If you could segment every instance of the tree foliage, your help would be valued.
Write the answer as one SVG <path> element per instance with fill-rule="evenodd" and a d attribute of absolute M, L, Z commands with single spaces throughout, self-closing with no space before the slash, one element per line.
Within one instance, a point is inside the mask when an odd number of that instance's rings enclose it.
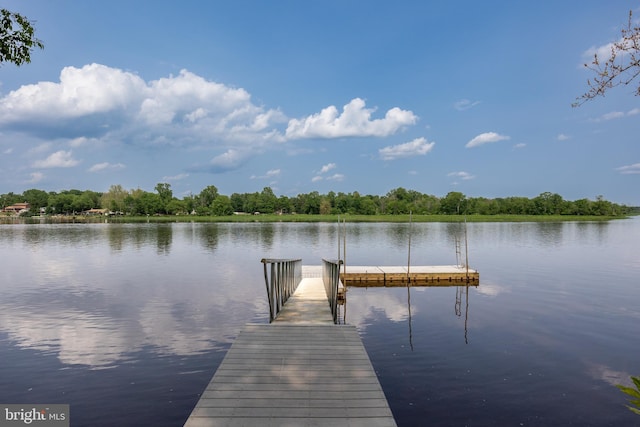
<path fill-rule="evenodd" d="M 627 25 L 621 31 L 621 38 L 607 45 L 608 51 L 605 56 L 595 53 L 592 62 L 583 65 L 596 75 L 587 81 L 589 89 L 586 93 L 579 97 L 573 105 L 578 106 L 597 97 L 605 95 L 607 91 L 617 86 L 631 84 L 640 74 L 640 26 L 633 24 L 632 11 L 630 11 Z M 635 90 L 635 95 L 640 97 L 640 83 Z"/>
<path fill-rule="evenodd" d="M 9 62 L 19 66 L 25 63 L 31 63 L 31 53 L 34 48 L 44 48 L 43 42 L 35 37 L 35 31 L 32 23 L 25 17 L 20 14 L 4 9 L 0 9 L 0 63 Z"/>
<path fill-rule="evenodd" d="M 112 185 L 108 192 L 102 194 L 101 201 L 101 206 L 112 211 L 121 213 L 125 211 L 125 199 L 129 193 L 120 185 Z"/>
<path fill-rule="evenodd" d="M 617 385 L 618 388 L 624 393 L 632 397 L 629 402 L 632 406 L 627 406 L 629 410 L 639 415 L 640 415 L 640 378 L 631 376 L 631 379 L 635 387 L 636 388 L 629 387 L 622 385 Z"/>
<path fill-rule="evenodd" d="M 153 193 L 138 189 L 126 190 L 120 185 L 112 185 L 105 194 L 91 191 L 67 190 L 57 193 L 33 189 L 27 190 L 22 194 L 9 193 L 0 195 L 0 208 L 21 202 L 29 202 L 32 207 L 30 214 L 35 216 L 42 207 L 49 214 L 79 214 L 93 208 L 102 208 L 118 214 L 133 215 L 182 215 L 186 214 L 224 216 L 236 213 L 255 214 L 336 214 L 359 215 L 394 215 L 411 213 L 418 215 L 571 215 L 619 216 L 631 213 L 631 208 L 605 200 L 603 196 L 598 195 L 595 200 L 583 199 L 570 201 L 555 193 L 544 192 L 534 198 L 520 197 L 495 198 L 469 197 L 460 192 L 449 192 L 443 198 L 400 187 L 389 191 L 385 196 L 371 195 L 362 195 L 358 192 L 321 194 L 315 191 L 294 196 L 277 196 L 270 187 L 265 187 L 261 192 L 245 193 L 234 193 L 230 196 L 219 194 L 215 186 L 209 185 L 196 196 L 189 195 L 181 199 L 174 197 L 169 183 L 158 183 Z"/>

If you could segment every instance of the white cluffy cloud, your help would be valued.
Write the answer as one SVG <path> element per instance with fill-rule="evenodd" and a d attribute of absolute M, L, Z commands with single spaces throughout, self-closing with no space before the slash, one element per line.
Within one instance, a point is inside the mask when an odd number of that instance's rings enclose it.
<path fill-rule="evenodd" d="M 65 151 L 61 150 L 51 154 L 46 158 L 41 160 L 37 160 L 33 162 L 33 168 L 67 168 L 75 166 L 80 162 L 73 158 L 71 151 Z"/>
<path fill-rule="evenodd" d="M 30 174 L 30 178 L 27 182 L 27 183 L 34 184 L 39 182 L 43 180 L 44 178 L 44 174 L 40 172 L 34 172 Z"/>
<path fill-rule="evenodd" d="M 183 180 L 189 177 L 189 174 L 185 173 L 180 173 L 182 174 L 179 174 L 171 176 L 164 176 L 162 177 L 162 181 L 166 182 L 170 182 Z"/>
<path fill-rule="evenodd" d="M 615 111 L 603 114 L 603 115 L 593 120 L 594 122 L 600 122 L 612 120 L 619 119 L 636 115 L 640 113 L 640 108 L 635 108 L 626 112 L 619 111 Z"/>
<path fill-rule="evenodd" d="M 343 174 L 337 173 L 335 174 L 334 174 L 325 178 L 326 180 L 331 181 L 343 181 L 345 176 Z"/>
<path fill-rule="evenodd" d="M 322 166 L 320 173 L 325 173 L 331 170 L 336 168 L 336 164 L 334 163 L 329 163 L 329 164 Z"/>
<path fill-rule="evenodd" d="M 200 163 L 183 166 L 188 171 L 221 172 L 238 168 L 251 158 L 290 141 L 309 138 L 384 137 L 416 123 L 417 117 L 413 112 L 396 107 L 389 109 L 381 118 L 373 118 L 375 108 L 366 108 L 365 101 L 359 98 L 352 99 L 340 113 L 335 106 L 330 106 L 317 113 L 297 119 L 291 119 L 278 109 L 269 109 L 254 103 L 246 90 L 211 81 L 186 70 L 181 70 L 179 74 L 148 81 L 131 72 L 94 63 L 79 67 L 68 66 L 62 69 L 58 81 L 46 81 L 23 86 L 0 97 L 0 130 L 5 136 L 13 132 L 33 139 L 35 146 L 41 141 L 42 152 L 50 153 L 54 144 L 64 144 L 82 154 L 85 149 L 106 150 L 116 144 L 154 148 L 178 147 L 197 152 L 218 152 Z M 33 168 L 70 167 L 78 164 L 69 151 L 61 150 L 33 163 Z M 117 164 L 98 163 L 90 168 L 90 172 L 121 167 Z"/>
<path fill-rule="evenodd" d="M 459 179 L 466 180 L 470 180 L 475 178 L 475 176 L 467 172 L 463 171 L 460 171 L 456 172 L 452 172 L 447 175 L 447 176 L 461 178 Z"/>
<path fill-rule="evenodd" d="M 281 173 L 281 169 L 270 169 L 272 170 L 268 170 L 265 174 L 260 176 L 254 175 L 251 176 L 250 179 L 272 179 L 278 177 Z"/>
<path fill-rule="evenodd" d="M 493 132 L 487 132 L 476 136 L 465 145 L 468 148 L 470 148 L 486 144 L 510 139 L 510 137 Z"/>
<path fill-rule="evenodd" d="M 626 61 L 632 58 L 624 56 L 625 51 L 635 50 L 634 43 L 635 41 L 637 44 L 637 38 L 633 40 L 621 38 L 614 42 L 610 42 L 600 46 L 593 46 L 583 52 L 582 56 L 584 61 L 579 67 L 584 68 L 585 63 L 590 66 L 596 55 L 599 63 L 602 64 L 612 58 L 612 53 L 616 51 L 616 60 Z"/>
<path fill-rule="evenodd" d="M 588 63 L 590 64 L 593 60 L 596 54 L 598 58 L 598 61 L 602 63 L 607 61 L 611 56 L 612 48 L 614 47 L 614 43 L 612 42 L 607 44 L 599 46 L 592 46 L 588 49 L 582 53 L 582 57 L 585 62 L 584 62 L 579 65 L 579 68 L 584 68 L 584 63 Z"/>
<path fill-rule="evenodd" d="M 622 174 L 640 174 L 640 163 L 637 163 L 633 164 L 619 167 L 615 170 L 619 171 Z"/>
<path fill-rule="evenodd" d="M 95 164 L 88 169 L 89 172 L 99 172 L 107 170 L 117 170 L 124 169 L 125 165 L 121 163 L 112 164 L 112 163 L 107 162 L 103 162 L 101 163 Z"/>
<path fill-rule="evenodd" d="M 344 180 L 345 176 L 344 174 L 336 173 L 330 176 L 326 176 L 322 175 L 338 167 L 335 163 L 330 163 L 322 166 L 319 173 L 312 178 L 312 182 L 317 182 L 323 180 L 331 181 L 335 181 L 339 182 Z"/>
<path fill-rule="evenodd" d="M 379 150 L 379 154 L 383 160 L 393 160 L 421 155 L 425 155 L 432 150 L 435 145 L 435 142 L 427 142 L 426 138 L 420 137 L 409 142 L 393 146 L 388 146 Z"/>
<path fill-rule="evenodd" d="M 46 134 L 49 139 L 64 137 L 77 147 L 87 141 L 118 140 L 147 146 L 160 145 L 178 145 L 215 146 L 229 148 L 235 144 L 260 144 L 285 140 L 274 126 L 286 122 L 286 117 L 277 110 L 266 110 L 252 102 L 250 94 L 242 88 L 235 88 L 207 80 L 184 69 L 178 75 L 147 82 L 133 73 L 95 63 L 78 68 L 70 66 L 62 69 L 59 82 L 41 82 L 20 87 L 0 99 L 0 127 L 8 129 L 28 129 L 35 135 Z"/>
<path fill-rule="evenodd" d="M 372 119 L 371 116 L 375 109 L 369 109 L 365 107 L 365 101 L 359 98 L 355 98 L 345 105 L 340 115 L 336 107 L 332 105 L 323 109 L 320 113 L 314 114 L 302 119 L 291 119 L 286 130 L 286 137 L 290 139 L 319 138 L 364 137 L 368 136 L 381 137 L 392 135 L 405 126 L 416 124 L 417 118 L 413 112 L 395 107 L 387 111 L 383 119 Z"/>

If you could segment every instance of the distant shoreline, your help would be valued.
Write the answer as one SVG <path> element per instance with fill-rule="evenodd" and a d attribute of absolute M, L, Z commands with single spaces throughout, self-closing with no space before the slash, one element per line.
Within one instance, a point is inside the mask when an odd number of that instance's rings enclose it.
<path fill-rule="evenodd" d="M 211 216 L 180 215 L 174 216 L 169 215 L 149 216 L 88 216 L 84 215 L 66 216 L 18 217 L 0 217 L 0 224 L 6 224 L 25 223 L 29 224 L 48 223 L 180 223 L 198 222 L 203 223 L 273 223 L 277 222 L 298 223 L 334 223 L 338 221 L 370 223 L 397 223 L 420 222 L 447 223 L 480 222 L 604 222 L 631 218 L 631 215 L 611 216 L 575 215 L 467 215 L 411 215 L 406 214 L 392 215 L 344 215 L 330 214 L 326 215 L 302 214 L 287 214 L 283 215 L 267 214 L 251 215 Z"/>

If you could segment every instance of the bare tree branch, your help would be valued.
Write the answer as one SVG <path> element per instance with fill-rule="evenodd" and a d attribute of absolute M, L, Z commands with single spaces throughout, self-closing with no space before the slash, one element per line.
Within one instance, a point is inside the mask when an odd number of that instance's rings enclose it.
<path fill-rule="evenodd" d="M 632 11 L 630 11 L 627 25 L 621 31 L 621 37 L 618 41 L 611 43 L 609 58 L 600 58 L 596 52 L 592 62 L 583 66 L 596 74 L 593 78 L 586 80 L 589 90 L 578 98 L 572 105 L 576 107 L 599 96 L 605 96 L 607 91 L 617 86 L 631 84 L 640 74 L 640 26 L 634 26 L 632 19 Z M 635 91 L 635 96 L 640 96 L 640 83 Z"/>

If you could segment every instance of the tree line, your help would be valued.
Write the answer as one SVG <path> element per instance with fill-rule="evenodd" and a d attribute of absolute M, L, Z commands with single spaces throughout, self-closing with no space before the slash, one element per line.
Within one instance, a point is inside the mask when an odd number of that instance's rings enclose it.
<path fill-rule="evenodd" d="M 617 216 L 632 213 L 632 208 L 605 200 L 602 196 L 597 196 L 595 200 L 585 199 L 570 201 L 555 193 L 545 192 L 533 198 L 521 197 L 490 198 L 478 197 L 468 197 L 460 192 L 449 192 L 444 198 L 398 187 L 381 196 L 377 195 L 362 195 L 356 191 L 350 193 L 332 192 L 323 195 L 316 191 L 305 193 L 292 197 L 276 195 L 269 186 L 259 192 L 247 193 L 220 194 L 214 185 L 207 186 L 197 195 L 190 194 L 181 199 L 174 196 L 169 183 L 158 183 L 152 193 L 140 189 L 126 190 L 120 185 L 112 185 L 108 191 L 103 193 L 87 190 L 66 190 L 58 192 L 48 192 L 36 189 L 27 190 L 20 194 L 9 193 L 0 195 L 0 208 L 19 203 L 30 203 L 30 211 L 23 215 L 77 215 L 92 209 L 106 209 L 110 214 L 133 215 L 181 215 L 224 216 L 236 213 L 253 214 L 341 214 L 364 215 L 394 215 L 401 214 L 434 215 L 438 214 L 455 215 L 497 215 L 501 214 L 524 215 L 578 215 Z"/>

